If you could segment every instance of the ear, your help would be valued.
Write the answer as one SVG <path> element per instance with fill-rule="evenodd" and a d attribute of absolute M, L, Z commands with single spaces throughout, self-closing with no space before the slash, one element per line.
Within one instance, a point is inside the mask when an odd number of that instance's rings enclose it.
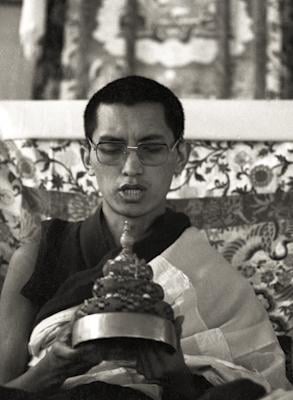
<path fill-rule="evenodd" d="M 90 154 L 91 150 L 89 146 L 87 144 L 83 144 L 81 147 L 80 151 L 83 164 L 87 171 L 89 175 L 93 176 L 94 175 L 94 171 L 91 164 L 91 159 Z"/>
<path fill-rule="evenodd" d="M 175 169 L 175 176 L 178 176 L 183 170 L 189 158 L 190 150 L 191 150 L 190 145 L 190 144 L 185 141 L 183 141 L 178 145 L 177 150 L 177 161 Z"/>

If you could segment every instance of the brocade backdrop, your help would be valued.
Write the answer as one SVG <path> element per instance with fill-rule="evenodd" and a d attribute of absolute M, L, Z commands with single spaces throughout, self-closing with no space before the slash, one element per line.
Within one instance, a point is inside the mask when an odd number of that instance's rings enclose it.
<path fill-rule="evenodd" d="M 251 282 L 258 296 L 268 311 L 276 332 L 280 334 L 289 333 L 293 326 L 293 243 L 293 210 L 292 206 L 293 192 L 293 143 L 268 142 L 247 142 L 191 141 L 192 149 L 189 162 L 182 174 L 174 179 L 169 196 L 170 206 L 186 212 L 197 227 L 205 230 L 211 243 Z M 76 221 L 85 217 L 94 211 L 100 199 L 94 179 L 86 174 L 80 156 L 81 141 L 29 139 L 1 142 L 0 177 L 0 274 L 3 282 L 9 260 L 15 248 L 22 242 L 31 241 L 39 228 L 40 221 L 47 218 L 56 217 Z"/>

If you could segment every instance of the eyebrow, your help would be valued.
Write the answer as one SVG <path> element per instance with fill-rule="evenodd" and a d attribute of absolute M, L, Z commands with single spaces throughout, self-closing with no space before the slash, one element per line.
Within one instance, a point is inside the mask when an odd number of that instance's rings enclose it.
<path fill-rule="evenodd" d="M 162 141 L 160 142 L 164 141 L 165 143 L 166 139 L 165 136 L 158 134 L 151 134 L 149 135 L 144 137 L 138 142 L 143 142 L 158 141 Z"/>
<path fill-rule="evenodd" d="M 152 134 L 145 136 L 139 140 L 139 143 L 154 141 L 161 141 L 166 142 L 166 140 L 165 136 L 158 134 Z M 99 139 L 100 139 L 100 141 L 120 142 L 124 142 L 126 141 L 122 138 L 117 138 L 117 136 L 107 135 L 101 135 Z"/>
<path fill-rule="evenodd" d="M 106 135 L 101 135 L 99 139 L 100 142 L 100 140 L 103 141 L 120 142 L 124 142 L 124 140 L 120 138 L 114 137 L 116 136 Z"/>

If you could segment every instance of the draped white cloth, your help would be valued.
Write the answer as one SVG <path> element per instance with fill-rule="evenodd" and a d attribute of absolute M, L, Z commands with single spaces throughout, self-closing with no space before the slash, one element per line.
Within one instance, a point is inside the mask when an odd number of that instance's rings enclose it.
<path fill-rule="evenodd" d="M 193 99 L 183 98 L 181 100 L 184 108 L 186 124 L 184 136 L 186 139 L 205 140 L 260 141 L 268 141 L 281 142 L 292 141 L 293 121 L 292 100 L 282 100 L 282 102 L 267 100 L 230 100 Z M 10 101 L 1 100 L 0 105 L 0 139 L 4 140 L 15 139 L 27 139 L 31 138 L 52 140 L 57 139 L 84 139 L 83 124 L 83 114 L 86 104 L 86 100 L 26 100 Z M 28 32 L 22 37 L 23 45 L 34 48 L 34 44 L 38 34 L 33 41 L 29 34 L 29 21 L 24 23 Z M 34 0 L 41 2 L 45 0 Z"/>
<path fill-rule="evenodd" d="M 282 389 L 277 389 L 263 399 L 264 400 L 293 400 L 293 391 L 286 391 Z"/>
<path fill-rule="evenodd" d="M 175 243 L 150 262 L 154 272 L 154 280 L 164 288 L 166 301 L 172 305 L 175 315 L 184 315 L 181 344 L 187 364 L 193 372 L 204 375 L 212 384 L 216 385 L 240 378 L 248 378 L 264 386 L 268 392 L 276 388 L 289 388 L 290 385 L 285 376 L 285 364 L 284 357 L 265 311 L 255 296 L 250 284 L 236 271 L 229 265 L 217 251 L 211 248 L 204 234 L 192 226 L 186 230 Z M 155 399 L 160 398 L 159 388 L 154 385 L 145 384 L 144 378 L 131 368 L 123 367 L 111 362 L 105 362 L 93 368 L 85 375 L 67 380 L 66 385 L 71 386 L 97 380 L 132 386 L 144 391 Z M 32 333 L 29 346 L 32 356 L 31 365 L 37 363 L 49 349 L 58 332 L 66 323 L 70 323 L 76 307 L 74 307 L 49 317 L 38 324 Z M 201 368 L 208 366 L 204 373 Z"/>

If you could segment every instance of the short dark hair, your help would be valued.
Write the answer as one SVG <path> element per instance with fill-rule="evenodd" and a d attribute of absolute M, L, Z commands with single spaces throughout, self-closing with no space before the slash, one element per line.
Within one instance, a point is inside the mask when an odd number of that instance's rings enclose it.
<path fill-rule="evenodd" d="M 183 136 L 184 130 L 184 112 L 183 107 L 179 99 L 170 89 L 154 80 L 140 76 L 133 75 L 117 79 L 109 83 L 94 94 L 90 99 L 86 107 L 84 114 L 84 125 L 85 135 L 87 139 L 91 139 L 94 132 L 97 127 L 97 111 L 100 104 L 114 104 L 133 105 L 144 102 L 155 102 L 163 105 L 166 122 L 168 126 L 172 131 L 176 140 Z"/>

